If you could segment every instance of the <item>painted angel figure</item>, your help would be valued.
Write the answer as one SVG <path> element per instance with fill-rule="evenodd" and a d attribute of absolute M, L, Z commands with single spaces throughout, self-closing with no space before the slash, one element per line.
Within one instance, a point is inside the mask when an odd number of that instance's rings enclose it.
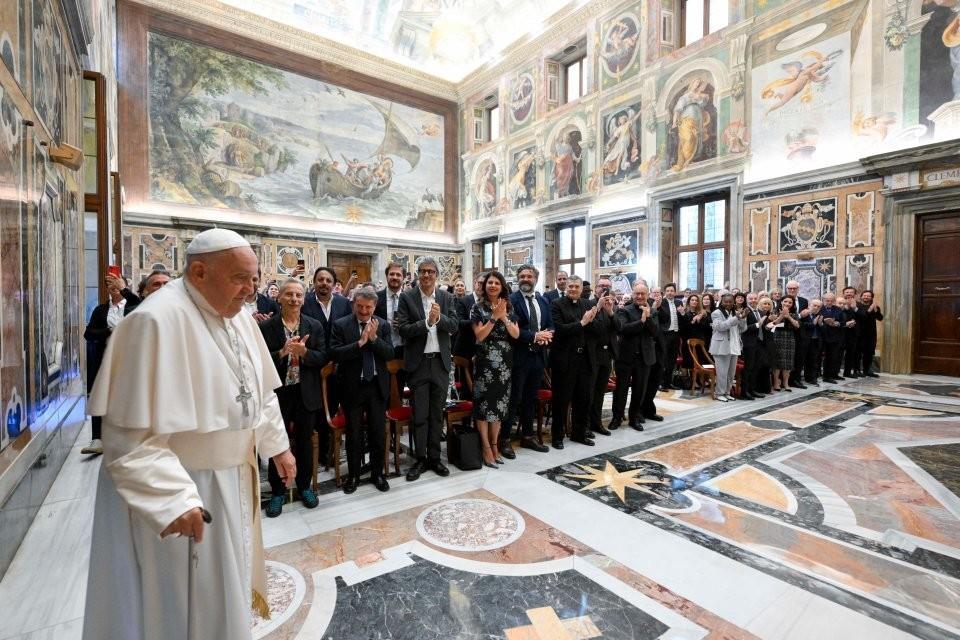
<path fill-rule="evenodd" d="M 604 173 L 609 174 L 625 173 L 630 170 L 630 165 L 639 158 L 639 144 L 634 129 L 634 124 L 640 115 L 639 111 L 630 108 L 626 114 L 621 114 L 617 116 L 616 120 L 612 119 L 607 123 L 607 132 L 609 140 L 606 149 L 606 155 L 602 164 Z"/>
<path fill-rule="evenodd" d="M 816 84 L 824 84 L 829 78 L 829 73 L 835 63 L 836 58 L 843 54 L 842 50 L 837 50 L 825 55 L 815 51 L 808 51 L 801 57 L 812 58 L 813 62 L 805 65 L 800 61 L 792 61 L 780 66 L 787 73 L 787 77 L 781 78 L 767 84 L 760 93 L 763 100 L 777 99 L 765 112 L 766 115 L 783 107 L 802 93 L 801 101 L 806 102 L 812 99 L 811 89 Z"/>
<path fill-rule="evenodd" d="M 627 35 L 633 30 L 625 20 L 621 20 L 609 30 L 605 45 L 601 54 L 610 70 L 615 73 L 622 71 L 624 66 L 628 62 L 637 43 L 639 34 L 635 32 L 631 35 Z"/>

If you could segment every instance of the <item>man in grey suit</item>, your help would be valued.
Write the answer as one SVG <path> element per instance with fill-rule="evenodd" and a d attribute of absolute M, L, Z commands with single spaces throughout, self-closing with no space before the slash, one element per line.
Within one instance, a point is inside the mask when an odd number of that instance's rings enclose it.
<path fill-rule="evenodd" d="M 450 473 L 441 461 L 441 436 L 443 413 L 449 385 L 449 374 L 451 367 L 451 336 L 457 333 L 459 326 L 453 296 L 437 286 L 439 267 L 435 258 L 426 256 L 417 261 L 418 285 L 402 294 L 396 316 L 396 321 L 405 346 L 404 367 L 408 375 L 407 383 L 413 392 L 413 422 L 415 454 L 417 461 L 408 471 L 406 479 L 413 482 L 426 470 L 432 470 L 442 477 Z"/>

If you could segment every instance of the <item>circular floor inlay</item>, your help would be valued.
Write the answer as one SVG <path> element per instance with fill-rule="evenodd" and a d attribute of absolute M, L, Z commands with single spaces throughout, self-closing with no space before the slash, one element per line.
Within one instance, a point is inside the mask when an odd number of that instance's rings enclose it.
<path fill-rule="evenodd" d="M 419 515 L 417 522 L 417 532 L 428 542 L 442 548 L 458 551 L 483 551 L 503 547 L 519 539 L 523 532 L 525 526 L 523 518 L 519 512 L 503 504 L 494 501 L 479 499 L 458 499 L 443 502 L 428 508 Z"/>
<path fill-rule="evenodd" d="M 278 627 L 291 617 L 301 604 L 305 595 L 306 587 L 304 579 L 298 571 L 289 565 L 273 561 L 266 561 L 267 597 L 272 618 L 268 620 L 263 619 L 254 611 L 253 616 L 253 634 L 255 638 L 261 638 Z"/>

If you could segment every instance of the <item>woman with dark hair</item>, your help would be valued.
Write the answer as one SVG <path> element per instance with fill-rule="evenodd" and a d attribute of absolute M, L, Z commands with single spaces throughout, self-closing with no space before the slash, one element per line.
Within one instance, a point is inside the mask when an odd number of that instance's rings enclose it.
<path fill-rule="evenodd" d="M 509 301 L 509 290 L 504 276 L 496 271 L 490 271 L 483 280 L 482 294 L 472 308 L 470 316 L 477 344 L 474 365 L 474 405 L 473 416 L 477 423 L 483 448 L 484 465 L 493 469 L 505 462 L 496 456 L 494 449 L 497 445 L 502 420 L 508 415 L 510 403 L 513 350 L 510 338 L 516 339 L 519 335 L 519 327 Z"/>
<path fill-rule="evenodd" d="M 781 298 L 779 309 L 772 312 L 765 320 L 765 329 L 771 332 L 776 351 L 775 355 L 771 362 L 773 386 L 774 391 L 784 391 L 793 392 L 789 385 L 789 377 L 795 358 L 795 349 L 796 333 L 800 325 L 800 319 L 795 310 L 795 300 L 793 296 L 787 295 Z"/>
<path fill-rule="evenodd" d="M 680 318 L 680 332 L 685 345 L 690 339 L 703 339 L 705 347 L 709 347 L 711 337 L 710 316 L 702 306 L 701 299 L 698 294 L 689 294 L 685 300 L 685 312 Z M 683 348 L 682 353 L 685 368 L 692 368 L 692 361 L 687 348 Z"/>
<path fill-rule="evenodd" d="M 712 338 L 712 331 L 713 313 L 718 308 L 713 294 L 708 292 L 702 294 L 701 299 L 701 306 L 706 316 L 705 320 L 707 324 L 705 330 L 705 334 L 704 339 L 706 344 L 709 345 Z"/>
<path fill-rule="evenodd" d="M 733 294 L 734 298 L 734 309 L 738 311 L 747 307 L 746 294 L 742 292 L 737 292 Z"/>

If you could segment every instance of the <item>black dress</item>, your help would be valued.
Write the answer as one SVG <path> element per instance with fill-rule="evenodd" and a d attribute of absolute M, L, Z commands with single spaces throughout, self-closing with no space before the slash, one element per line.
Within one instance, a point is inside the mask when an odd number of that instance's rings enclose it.
<path fill-rule="evenodd" d="M 495 422 L 504 420 L 509 412 L 511 389 L 511 375 L 513 359 L 513 348 L 505 323 L 498 320 L 485 340 L 477 343 L 474 364 L 474 400 L 473 418 L 477 420 Z M 473 305 L 470 315 L 471 322 L 481 324 L 487 322 L 493 314 L 489 304 L 484 302 Z M 517 321 L 516 315 L 508 314 L 511 323 Z"/>
<path fill-rule="evenodd" d="M 689 354 L 689 349 L 685 346 L 690 339 L 699 339 L 704 341 L 705 350 L 709 348 L 712 335 L 711 318 L 709 314 L 705 315 L 697 323 L 692 321 L 696 314 L 688 310 L 680 319 L 681 336 L 684 340 L 684 347 L 682 351 L 683 360 L 685 368 L 692 368 L 692 361 Z"/>

